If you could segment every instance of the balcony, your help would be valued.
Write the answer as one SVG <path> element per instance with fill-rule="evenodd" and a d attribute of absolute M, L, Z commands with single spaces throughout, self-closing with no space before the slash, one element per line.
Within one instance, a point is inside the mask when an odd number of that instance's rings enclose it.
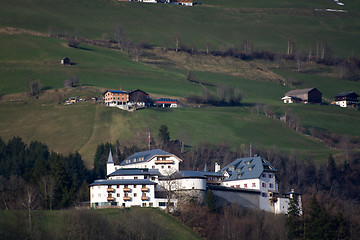
<path fill-rule="evenodd" d="M 143 187 L 141 189 L 142 192 L 148 192 L 149 190 L 149 188 Z"/>
<path fill-rule="evenodd" d="M 107 201 L 114 201 L 114 197 L 107 197 Z"/>
<path fill-rule="evenodd" d="M 114 192 L 114 189 L 112 188 L 107 188 L 107 192 Z"/>
<path fill-rule="evenodd" d="M 124 188 L 123 191 L 126 192 L 130 192 L 132 190 L 129 188 Z"/>
<path fill-rule="evenodd" d="M 123 200 L 126 201 L 130 201 L 131 199 L 131 197 L 127 196 L 123 197 Z"/>
<path fill-rule="evenodd" d="M 145 201 L 143 200 L 148 200 L 150 198 L 147 196 L 143 196 L 142 195 L 141 200 Z"/>
<path fill-rule="evenodd" d="M 173 164 L 173 160 L 155 160 L 155 162 L 154 160 L 155 164 Z"/>

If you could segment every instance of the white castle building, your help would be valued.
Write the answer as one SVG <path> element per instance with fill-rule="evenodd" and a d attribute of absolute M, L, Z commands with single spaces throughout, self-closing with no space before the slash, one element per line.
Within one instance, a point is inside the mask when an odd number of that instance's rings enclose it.
<path fill-rule="evenodd" d="M 183 198 L 184 196 L 201 199 L 205 196 L 206 191 L 209 190 L 216 196 L 223 199 L 228 202 L 235 202 L 242 206 L 254 208 L 272 212 L 276 214 L 283 213 L 287 213 L 289 199 L 296 193 L 293 191 L 283 195 L 278 194 L 278 183 L 275 176 L 276 170 L 270 165 L 268 161 L 260 157 L 241 158 L 237 159 L 225 167 L 221 169 L 219 165 L 215 163 L 215 172 L 203 171 L 179 171 L 179 164 L 183 161 L 173 154 L 158 149 L 135 153 L 126 159 L 119 165 L 115 165 L 110 151 L 107 163 L 107 174 L 106 179 L 95 180 L 90 186 L 90 202 L 92 208 L 115 206 L 120 207 L 130 207 L 134 206 L 151 207 L 158 207 L 164 209 L 167 207 L 176 207 L 178 203 L 179 198 Z M 300 205 L 301 207 L 301 199 L 299 196 Z"/>

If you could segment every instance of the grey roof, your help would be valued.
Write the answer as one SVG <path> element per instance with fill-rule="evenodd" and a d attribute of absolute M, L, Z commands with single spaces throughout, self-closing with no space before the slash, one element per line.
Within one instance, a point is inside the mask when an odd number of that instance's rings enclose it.
<path fill-rule="evenodd" d="M 272 172 L 276 173 L 276 169 L 270 165 L 270 163 L 266 160 L 259 156 L 257 157 L 241 158 L 237 159 L 219 171 L 221 173 L 227 172 L 230 176 L 229 178 L 222 180 L 225 181 L 230 181 L 237 180 L 250 179 L 259 178 L 263 172 L 263 171 Z"/>
<path fill-rule="evenodd" d="M 299 94 L 304 94 L 309 92 L 317 88 L 305 88 L 307 89 L 302 89 L 292 90 L 286 93 L 285 95 L 288 96 L 295 96 Z"/>
<path fill-rule="evenodd" d="M 153 185 L 158 184 L 147 179 L 99 179 L 101 180 L 96 180 L 91 184 L 88 186 L 106 185 L 145 185 Z"/>
<path fill-rule="evenodd" d="M 157 169 L 138 168 L 122 168 L 115 171 L 108 175 L 106 176 L 114 176 L 131 175 L 160 175 L 159 170 Z"/>
<path fill-rule="evenodd" d="M 201 178 L 206 179 L 206 175 L 205 177 L 204 172 L 198 171 L 190 171 L 186 170 L 184 171 L 179 171 L 174 173 L 170 176 L 165 176 L 165 175 L 158 177 L 161 179 L 173 179 L 190 178 Z"/>
<path fill-rule="evenodd" d="M 153 149 L 155 150 L 151 150 L 140 152 L 138 152 L 125 159 L 120 165 L 125 165 L 142 162 L 145 162 L 149 160 L 153 157 L 157 155 L 161 155 L 162 156 L 166 155 L 169 156 L 174 154 L 169 153 L 159 149 Z M 127 160 L 131 160 L 130 163 L 126 163 Z"/>
<path fill-rule="evenodd" d="M 357 98 L 358 97 L 360 96 L 353 91 L 350 92 L 346 92 L 338 93 L 340 94 L 333 96 L 336 97 L 345 97 L 351 95 L 352 95 Z"/>
<path fill-rule="evenodd" d="M 198 171 L 180 171 L 182 178 L 206 178 L 206 175 L 205 177 L 204 172 Z"/>
<path fill-rule="evenodd" d="M 222 177 L 223 176 L 221 172 L 203 172 L 205 176 L 213 176 Z"/>
<path fill-rule="evenodd" d="M 114 163 L 112 155 L 111 148 L 110 150 L 107 163 Z"/>

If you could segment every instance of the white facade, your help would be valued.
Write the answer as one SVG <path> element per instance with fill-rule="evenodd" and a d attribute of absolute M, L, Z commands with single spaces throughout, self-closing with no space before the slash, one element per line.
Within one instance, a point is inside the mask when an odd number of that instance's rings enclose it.
<path fill-rule="evenodd" d="M 218 191 L 228 191 L 235 192 L 240 195 L 233 195 L 229 201 L 235 200 L 243 194 L 253 196 L 252 200 L 257 208 L 277 214 L 286 214 L 289 206 L 289 199 L 296 194 L 293 190 L 282 197 L 278 192 L 278 186 L 275 175 L 276 170 L 264 159 L 260 157 L 240 158 L 221 169 L 219 164 L 215 164 L 216 173 L 212 172 L 186 171 L 179 171 L 179 164 L 182 160 L 174 155 L 158 149 L 133 154 L 118 165 L 114 163 L 111 151 L 109 154 L 107 165 L 107 175 L 106 179 L 97 180 L 90 185 L 90 198 L 91 206 L 95 208 L 112 206 L 117 207 L 130 207 L 134 206 L 149 207 L 157 207 L 165 209 L 168 203 L 167 196 L 171 195 L 170 203 L 172 207 L 177 207 L 177 197 L 183 200 L 185 196 L 195 197 L 203 195 L 207 189 L 207 184 L 215 184 L 211 186 L 219 186 Z M 219 181 L 209 181 L 215 174 Z M 299 195 L 300 206 L 301 208 L 301 198 Z"/>

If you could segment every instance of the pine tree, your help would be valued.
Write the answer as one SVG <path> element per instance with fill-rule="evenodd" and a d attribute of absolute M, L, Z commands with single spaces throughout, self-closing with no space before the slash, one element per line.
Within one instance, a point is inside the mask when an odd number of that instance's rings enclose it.
<path fill-rule="evenodd" d="M 159 135 L 160 141 L 164 144 L 168 143 L 170 139 L 170 135 L 167 125 L 163 124 L 163 126 L 162 124 L 159 130 Z"/>
<path fill-rule="evenodd" d="M 288 238 L 291 239 L 301 237 L 302 233 L 302 222 L 300 216 L 300 209 L 299 205 L 298 196 L 297 195 L 293 195 L 289 202 L 289 206 L 287 214 L 286 224 L 288 229 Z"/>

